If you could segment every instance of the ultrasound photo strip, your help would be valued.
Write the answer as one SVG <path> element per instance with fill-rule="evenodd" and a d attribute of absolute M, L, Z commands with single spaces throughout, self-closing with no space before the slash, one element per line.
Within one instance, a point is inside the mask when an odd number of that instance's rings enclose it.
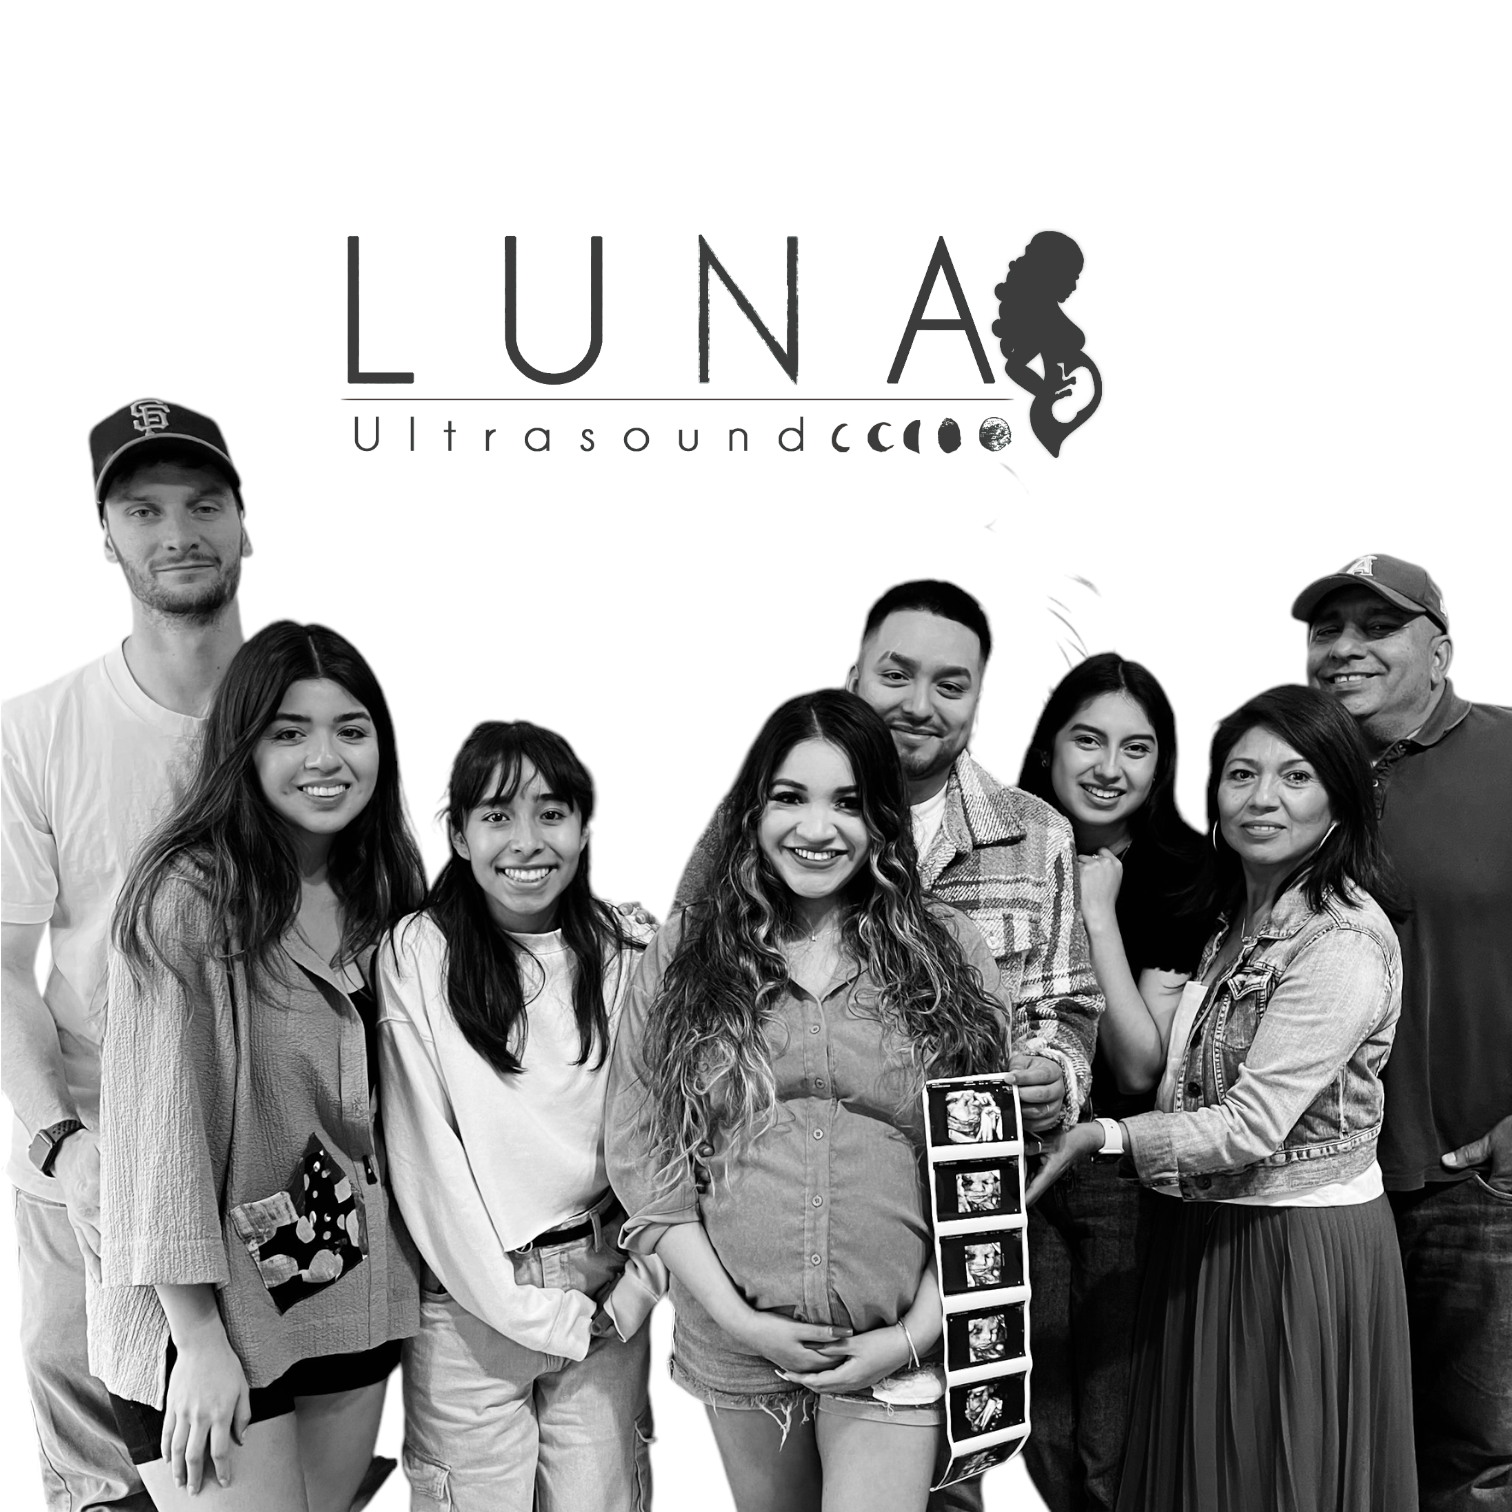
<path fill-rule="evenodd" d="M 944 1314 L 944 1369 L 946 1384 L 946 1433 L 951 1455 L 935 1489 L 975 1476 L 1019 1452 L 1030 1431 L 1029 1289 L 1023 1131 L 1017 1089 L 1005 1076 L 940 1079 L 926 1084 L 924 1098 L 936 1267 Z"/>

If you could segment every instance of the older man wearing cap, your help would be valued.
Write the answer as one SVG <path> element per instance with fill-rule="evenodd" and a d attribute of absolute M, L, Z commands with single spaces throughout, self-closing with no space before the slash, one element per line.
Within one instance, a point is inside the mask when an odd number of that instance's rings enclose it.
<path fill-rule="evenodd" d="M 17 1118 L 8 1174 L 15 1186 L 24 1355 L 41 1449 L 48 1508 L 153 1506 L 116 1431 L 107 1393 L 87 1370 L 84 1271 L 98 1275 L 99 1158 L 96 1134 L 110 913 L 135 846 L 165 809 L 176 769 L 189 757 L 214 687 L 243 640 L 236 598 L 242 558 L 252 550 L 243 525 L 240 481 L 215 422 L 179 405 L 148 398 L 122 408 L 94 429 L 90 439 L 105 560 L 120 566 L 133 599 L 131 634 L 95 662 L 3 705 L 3 887 L 3 1090 Z M 49 935 L 51 971 L 40 993 L 34 965 L 44 932 Z"/>
<path fill-rule="evenodd" d="M 1393 1053 L 1385 1073 L 1386 1103 L 1379 1158 L 1396 1217 L 1409 1296 L 1420 1504 L 1424 1509 L 1512 1508 L 1512 709 L 1466 702 L 1447 679 L 1452 649 L 1442 595 L 1424 568 L 1380 553 L 1361 557 L 1303 590 L 1292 613 L 1308 624 L 1307 677 L 1354 716 L 1374 754 L 1374 784 L 1384 843 L 1401 880 L 1409 913 L 1398 926 L 1403 956 L 1403 1003 Z"/>

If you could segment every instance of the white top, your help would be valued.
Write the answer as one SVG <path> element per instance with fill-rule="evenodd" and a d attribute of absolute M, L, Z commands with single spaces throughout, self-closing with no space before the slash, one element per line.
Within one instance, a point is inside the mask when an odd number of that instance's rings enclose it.
<path fill-rule="evenodd" d="M 942 825 L 946 806 L 948 782 L 932 797 L 911 807 L 912 830 L 920 865 L 927 858 Z"/>
<path fill-rule="evenodd" d="M 1383 1195 L 1384 1187 L 1380 1166 L 1375 1160 L 1368 1167 L 1349 1180 L 1332 1182 L 1309 1188 L 1233 1198 L 1223 1200 L 1226 1204 L 1265 1207 L 1323 1207 L 1360 1205 Z"/>
<path fill-rule="evenodd" d="M 44 687 L 6 701 L 3 708 L 3 770 L 0 774 L 0 803 L 3 807 L 3 879 L 0 883 L 0 918 L 7 924 L 48 924 L 52 966 L 42 995 L 57 1024 L 65 1074 L 81 1121 L 97 1129 L 110 915 L 136 847 L 170 807 L 175 781 L 188 772 L 204 721 L 160 707 L 137 686 L 119 645 L 107 655 Z M 27 1157 L 30 1133 L 15 1119 L 8 1175 L 16 1187 L 49 1200 L 60 1201 L 55 1180 L 42 1176 Z"/>
<path fill-rule="evenodd" d="M 578 1291 L 517 1285 L 510 1250 L 583 1214 L 608 1184 L 603 1151 L 604 1097 L 609 1062 L 577 1064 L 580 1044 L 572 1003 L 574 961 L 559 932 L 511 936 L 530 955 L 524 962 L 527 1024 L 521 1073 L 503 1076 L 471 1047 L 457 1024 L 446 999 L 446 944 L 440 929 L 428 916 L 417 913 L 397 926 L 394 949 L 380 948 L 377 959 L 383 1121 L 392 1187 L 408 1228 L 431 1269 L 457 1301 L 500 1333 L 531 1349 L 580 1360 L 586 1355 L 595 1301 Z M 611 1038 L 640 951 L 627 950 L 607 971 L 605 989 Z M 640 1287 L 652 1303 L 665 1287 L 659 1261 L 651 1260 L 619 1283 Z M 616 1323 L 628 1335 L 650 1309 L 643 1306 L 632 1324 L 623 1308 L 613 1309 Z M 650 929 L 627 917 L 626 932 L 650 939 Z"/>

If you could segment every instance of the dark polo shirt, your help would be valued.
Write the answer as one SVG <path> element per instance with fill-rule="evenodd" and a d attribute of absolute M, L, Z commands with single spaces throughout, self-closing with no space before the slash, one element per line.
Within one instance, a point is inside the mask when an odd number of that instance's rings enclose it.
<path fill-rule="evenodd" d="M 1385 1120 L 1378 1153 L 1387 1189 L 1412 1190 L 1431 1182 L 1469 1178 L 1441 1166 L 1440 1155 L 1479 1138 L 1512 1112 L 1512 709 L 1466 702 L 1449 685 L 1421 730 L 1382 753 L 1375 763 L 1377 804 L 1384 843 L 1411 911 L 1397 927 L 1403 955 L 1403 1002 L 1393 1050 L 1384 1072 Z"/>

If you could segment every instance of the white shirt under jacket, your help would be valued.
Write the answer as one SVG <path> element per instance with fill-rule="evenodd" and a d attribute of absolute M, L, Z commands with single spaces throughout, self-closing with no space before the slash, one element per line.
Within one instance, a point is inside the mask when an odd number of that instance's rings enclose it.
<path fill-rule="evenodd" d="M 470 1046 L 445 999 L 446 940 L 429 916 L 407 917 L 377 957 L 383 1127 L 393 1189 L 406 1224 L 427 1263 L 454 1299 L 501 1334 L 539 1352 L 582 1360 L 588 1351 L 595 1299 L 575 1290 L 517 1284 L 510 1250 L 583 1214 L 608 1185 L 603 1150 L 604 1096 L 608 1065 L 576 1064 L 581 1050 L 571 996 L 574 962 L 559 932 L 512 937 L 530 956 L 523 961 L 528 1026 L 521 1073 L 504 1077 Z M 622 1338 L 632 1336 L 666 1288 L 665 1269 L 658 1260 L 633 1256 L 605 1304 Z M 628 948 L 606 971 L 605 992 L 611 1038 L 641 950 Z M 649 942 L 655 926 L 626 908 L 621 923 L 631 937 Z"/>

